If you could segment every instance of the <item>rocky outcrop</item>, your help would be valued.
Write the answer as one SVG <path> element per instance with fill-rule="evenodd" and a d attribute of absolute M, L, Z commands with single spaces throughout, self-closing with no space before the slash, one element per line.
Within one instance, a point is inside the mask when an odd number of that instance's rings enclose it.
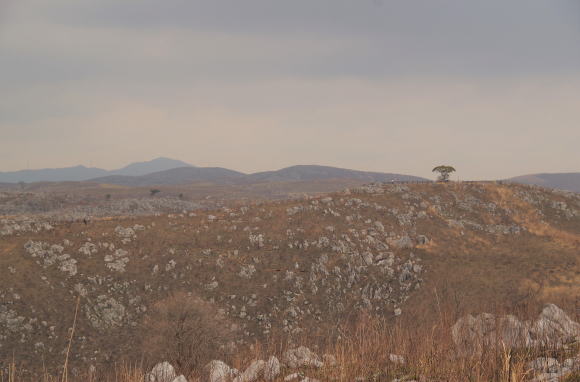
<path fill-rule="evenodd" d="M 572 320 L 563 310 L 552 304 L 548 304 L 544 308 L 536 321 L 531 322 L 518 320 L 515 316 L 509 315 L 499 317 L 488 313 L 483 313 L 476 316 L 468 315 L 459 319 L 452 328 L 452 336 L 459 352 L 463 354 L 475 353 L 479 355 L 485 347 L 493 347 L 503 344 L 509 348 L 538 347 L 543 346 L 559 348 L 566 344 L 580 340 L 580 324 Z"/>

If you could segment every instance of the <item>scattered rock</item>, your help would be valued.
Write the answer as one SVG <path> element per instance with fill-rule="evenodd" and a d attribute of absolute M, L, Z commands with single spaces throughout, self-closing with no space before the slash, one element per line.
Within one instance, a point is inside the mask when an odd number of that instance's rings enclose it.
<path fill-rule="evenodd" d="M 156 364 L 146 378 L 147 382 L 172 382 L 176 377 L 175 369 L 171 364 L 166 361 Z"/>
<path fill-rule="evenodd" d="M 547 357 L 541 357 L 532 361 L 528 364 L 528 368 L 532 369 L 539 372 L 555 372 L 559 368 L 560 364 L 556 359 Z"/>
<path fill-rule="evenodd" d="M 333 355 L 329 354 L 324 354 L 322 358 L 323 359 L 323 363 L 325 367 L 333 367 L 337 365 L 337 361 L 335 357 Z"/>
<path fill-rule="evenodd" d="M 500 341 L 510 348 L 521 347 L 528 347 L 549 346 L 559 348 L 568 343 L 580 340 L 580 325 L 569 318 L 564 311 L 552 304 L 547 304 L 535 322 L 521 322 L 515 317 L 510 315 L 498 317 L 488 313 L 483 313 L 477 316 L 468 315 L 459 319 L 452 328 L 453 339 L 459 351 L 465 354 L 472 352 L 479 354 L 486 347 L 495 347 Z"/>
<path fill-rule="evenodd" d="M 222 361 L 217 360 L 213 360 L 205 366 L 204 371 L 205 376 L 204 381 L 213 382 L 228 382 L 234 377 L 238 374 L 236 370 L 231 368 L 226 364 Z"/>
<path fill-rule="evenodd" d="M 292 373 L 294 374 L 287 375 L 284 379 L 285 382 L 294 381 L 292 380 L 298 379 L 302 376 L 298 373 Z"/>
<path fill-rule="evenodd" d="M 405 359 L 403 356 L 391 353 L 389 356 L 389 360 L 393 363 L 401 365 L 404 365 L 405 363 Z"/>
<path fill-rule="evenodd" d="M 281 370 L 280 363 L 277 357 L 273 356 L 271 356 L 266 363 L 264 370 L 264 379 L 267 381 L 272 381 L 277 378 L 280 374 Z"/>
<path fill-rule="evenodd" d="M 306 347 L 300 345 L 300 347 L 286 351 L 283 355 L 283 361 L 288 367 L 292 368 L 309 367 L 313 367 L 320 368 L 324 364 L 319 360 L 318 356 Z"/>
<path fill-rule="evenodd" d="M 264 373 L 265 365 L 266 367 L 266 362 L 262 360 L 256 360 L 242 373 L 235 378 L 234 378 L 233 382 L 254 382 L 261 378 Z"/>

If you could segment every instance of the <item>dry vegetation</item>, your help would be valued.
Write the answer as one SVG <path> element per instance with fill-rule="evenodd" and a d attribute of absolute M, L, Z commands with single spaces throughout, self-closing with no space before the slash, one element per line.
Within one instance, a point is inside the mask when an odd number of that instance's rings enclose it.
<path fill-rule="evenodd" d="M 221 209 L 154 216 L 131 216 L 94 220 L 89 223 L 56 222 L 50 230 L 19 231 L 0 237 L 0 370 L 0 381 L 32 381 L 31 372 L 45 369 L 44 381 L 60 381 L 78 294 L 81 298 L 80 311 L 71 347 L 69 381 L 142 381 L 144 373 L 159 360 L 170 360 L 178 370 L 196 380 L 207 360 L 219 358 L 241 369 L 253 359 L 282 354 L 289 347 L 302 342 L 320 354 L 334 354 L 339 365 L 307 373 L 312 378 L 341 381 L 390 381 L 396 378 L 425 378 L 429 381 L 525 381 L 532 377 L 526 363 L 539 355 L 567 356 L 549 349 L 504 349 L 501 344 L 473 357 L 458 356 L 449 331 L 456 319 L 468 313 L 511 313 L 523 318 L 535 317 L 545 302 L 556 303 L 579 321 L 580 197 L 524 186 L 479 184 L 417 184 L 365 188 L 304 199 L 257 203 L 229 202 Z M 404 366 L 391 361 L 390 354 L 404 356 Z M 87 374 L 88 365 L 96 365 L 95 371 Z"/>
<path fill-rule="evenodd" d="M 579 353 L 580 343 L 567 349 L 556 348 L 509 348 L 500 340 L 493 346 L 482 349 L 481 353 L 461 354 L 451 339 L 451 328 L 457 314 L 448 302 L 438 305 L 437 321 L 431 327 L 419 318 L 403 320 L 395 323 L 362 311 L 352 322 L 341 324 L 341 339 L 317 340 L 302 338 L 300 343 L 308 345 L 322 353 L 333 355 L 336 359 L 336 365 L 313 369 L 309 368 L 301 369 L 307 376 L 323 381 L 407 381 L 486 382 L 490 381 L 505 382 L 522 382 L 531 380 L 534 375 L 528 364 L 537 357 L 553 357 L 560 361 Z M 39 380 L 19 376 L 17 364 L 12 363 L 8 372 L 0 375 L 0 382 L 21 382 L 36 381 L 49 382 L 66 381 L 144 382 L 148 369 L 141 363 L 137 364 L 117 363 L 97 370 L 81 371 L 75 376 L 64 378 L 62 373 L 50 375 L 46 372 Z M 220 354 L 221 358 L 243 370 L 243 366 L 256 359 L 264 359 L 273 354 L 280 356 L 288 345 L 284 339 L 271 337 L 268 343 L 255 343 L 252 349 L 233 355 Z M 158 355 L 166 354 L 169 359 L 186 359 L 199 360 L 208 357 L 202 352 L 209 351 L 212 356 L 217 356 L 216 348 L 194 337 L 188 337 L 192 346 L 179 349 L 158 347 Z M 187 375 L 189 381 L 202 381 L 202 365 L 182 364 L 177 370 Z M 519 317 L 531 318 L 536 315 L 539 301 L 530 301 L 514 308 Z M 173 304 L 191 304 L 190 296 L 180 295 L 163 302 L 163 311 L 172 310 L 188 311 Z M 210 323 L 204 322 L 193 330 L 205 340 L 215 336 Z M 563 382 L 577 382 L 580 378 L 580 372 L 564 377 Z M 284 370 L 275 382 L 283 382 L 283 377 L 297 370 Z M 393 361 L 393 354 L 403 357 L 404 362 Z M 168 322 L 173 332 L 175 322 Z M 168 338 L 158 338 L 166 345 Z M 190 321 L 199 323 L 199 317 Z M 195 301 L 195 310 L 200 309 Z M 203 306 L 203 310 L 212 308 Z M 580 319 L 578 314 L 573 318 Z"/>

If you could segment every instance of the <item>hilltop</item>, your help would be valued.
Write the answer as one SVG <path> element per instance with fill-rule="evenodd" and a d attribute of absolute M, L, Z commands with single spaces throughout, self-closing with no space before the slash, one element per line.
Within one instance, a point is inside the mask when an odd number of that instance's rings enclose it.
<path fill-rule="evenodd" d="M 231 330 L 232 345 L 239 348 L 276 336 L 291 342 L 305 338 L 335 338 L 337 325 L 365 310 L 398 323 L 420 316 L 426 325 L 436 319 L 439 304 L 454 304 L 457 314 L 495 310 L 507 311 L 527 301 L 558 302 L 570 308 L 579 294 L 580 200 L 579 194 L 556 192 L 527 186 L 483 183 L 365 185 L 344 191 L 300 199 L 251 203 L 235 200 L 216 210 L 191 209 L 178 213 L 149 216 L 123 216 L 76 223 L 38 218 L 26 221 L 6 217 L 0 224 L 0 268 L 4 276 L 0 280 L 0 359 L 16 358 L 30 367 L 39 367 L 39 359 L 56 366 L 66 345 L 77 296 L 82 296 L 72 364 L 99 364 L 114 359 L 139 359 L 146 349 L 142 340 L 155 334 L 147 320 L 153 308 L 175 294 L 186 293 L 200 299 L 220 312 L 224 332 Z"/>

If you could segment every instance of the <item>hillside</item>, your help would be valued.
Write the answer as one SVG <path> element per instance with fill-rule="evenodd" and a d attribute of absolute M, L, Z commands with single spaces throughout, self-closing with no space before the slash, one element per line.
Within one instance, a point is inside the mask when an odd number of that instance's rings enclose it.
<path fill-rule="evenodd" d="M 88 180 L 91 182 L 136 187 L 154 185 L 180 185 L 201 182 L 208 182 L 216 184 L 231 184 L 242 178 L 245 174 L 224 168 L 210 167 L 205 168 L 199 167 L 180 167 L 167 170 L 161 171 L 139 176 L 132 176 L 114 175 Z"/>
<path fill-rule="evenodd" d="M 508 181 L 522 184 L 535 185 L 550 188 L 565 190 L 576 192 L 580 192 L 580 173 L 544 173 L 540 174 L 535 174 L 520 176 L 508 179 Z"/>
<path fill-rule="evenodd" d="M 58 365 L 69 336 L 77 296 L 81 296 L 72 365 L 100 364 L 123 359 L 139 360 L 149 349 L 145 339 L 157 335 L 147 319 L 157 305 L 166 304 L 170 295 L 183 292 L 199 298 L 219 310 L 221 329 L 231 328 L 232 346 L 239 348 L 275 336 L 296 342 L 303 338 L 328 339 L 337 337 L 336 326 L 366 310 L 399 323 L 421 317 L 424 326 L 439 319 L 437 312 L 441 305 L 454 305 L 457 314 L 494 310 L 507 311 L 531 299 L 572 306 L 580 291 L 580 196 L 524 186 L 487 183 L 453 183 L 447 184 L 375 185 L 299 200 L 256 203 L 234 203 L 214 211 L 189 211 L 178 214 L 100 219 L 87 223 L 44 222 L 36 220 L 24 225 L 6 217 L 0 224 L 0 270 L 0 360 L 17 359 L 29 368 L 38 368 L 42 359 L 48 365 Z"/>

